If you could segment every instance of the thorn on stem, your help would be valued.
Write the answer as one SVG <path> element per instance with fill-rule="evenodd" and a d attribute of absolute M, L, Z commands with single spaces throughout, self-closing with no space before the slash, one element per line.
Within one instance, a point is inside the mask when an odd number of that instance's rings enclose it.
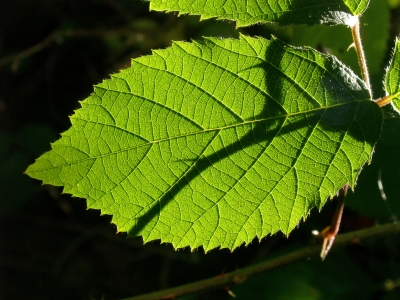
<path fill-rule="evenodd" d="M 347 49 L 348 52 L 351 48 L 355 48 L 355 43 L 353 43 L 355 42 L 351 43 Z"/>

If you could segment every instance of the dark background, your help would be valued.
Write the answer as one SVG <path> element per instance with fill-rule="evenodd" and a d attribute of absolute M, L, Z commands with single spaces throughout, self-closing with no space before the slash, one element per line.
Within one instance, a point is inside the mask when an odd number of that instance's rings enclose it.
<path fill-rule="evenodd" d="M 98 210 L 86 210 L 85 200 L 62 194 L 62 189 L 43 185 L 23 174 L 24 170 L 56 140 L 70 125 L 68 117 L 91 92 L 94 85 L 121 69 L 129 66 L 130 59 L 151 53 L 150 49 L 165 48 L 174 40 L 199 39 L 203 36 L 238 37 L 233 23 L 209 20 L 200 22 L 198 17 L 149 12 L 148 3 L 137 0 L 18 0 L 1 0 L 0 5 L 0 299 L 115 299 L 132 296 L 219 275 L 315 242 L 310 233 L 314 229 L 320 230 L 329 224 L 335 208 L 335 201 L 329 201 L 320 214 L 314 209 L 307 221 L 294 230 L 289 239 L 278 234 L 234 251 L 214 250 L 206 254 L 200 249 L 192 253 L 187 249 L 175 251 L 171 245 L 155 242 L 143 245 L 141 238 L 126 239 L 126 234 L 117 233 L 110 216 L 101 216 Z M 316 257 L 256 276 L 231 290 L 241 299 L 400 299 L 400 242 L 398 235 L 353 244 L 344 248 L 334 248 L 323 263 Z M 383 132 L 371 165 L 365 166 L 354 193 L 348 195 L 341 233 L 392 221 L 400 218 L 400 118 L 389 107 L 384 109 L 385 119 Z M 400 32 L 400 0 L 371 0 L 371 7 L 362 19 L 362 33 L 376 98 L 383 96 L 382 82 L 394 39 Z M 331 52 L 358 71 L 353 50 L 347 51 L 351 38 L 347 27 L 279 27 L 269 24 L 240 29 L 241 33 L 270 37 L 271 33 L 288 42 L 298 45 L 311 45 L 322 51 Z M 183 299 L 228 299 L 227 291 L 220 289 L 186 297 Z M 379 173 L 387 196 L 386 203 L 382 198 L 377 184 Z"/>

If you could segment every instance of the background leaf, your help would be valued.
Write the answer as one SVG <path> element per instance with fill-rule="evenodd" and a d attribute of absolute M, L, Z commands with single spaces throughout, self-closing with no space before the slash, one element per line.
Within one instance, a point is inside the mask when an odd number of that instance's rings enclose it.
<path fill-rule="evenodd" d="M 290 0 L 286 1 L 266 0 L 215 0 L 211 1 L 203 0 L 150 0 L 150 10 L 167 11 L 177 11 L 181 14 L 201 15 L 201 19 L 206 19 L 216 17 L 220 19 L 224 19 L 236 21 L 238 27 L 248 26 L 256 23 L 277 22 L 282 25 L 293 24 L 306 24 L 310 25 L 319 24 L 349 24 L 352 16 L 358 15 L 364 12 L 368 6 L 369 0 Z"/>
<path fill-rule="evenodd" d="M 397 112 L 400 112 L 400 48 L 400 41 L 396 38 L 395 47 L 393 53 L 393 57 L 389 67 L 386 75 L 385 82 L 387 94 L 393 96 L 392 104 L 394 108 Z"/>
<path fill-rule="evenodd" d="M 293 48 L 277 40 L 256 39 L 242 36 L 240 40 L 212 38 L 192 43 L 174 43 L 172 47 L 132 61 L 132 66 L 100 84 L 71 119 L 73 126 L 52 146 L 53 150 L 43 155 L 26 171 L 29 175 L 54 185 L 65 185 L 64 192 L 88 199 L 88 207 L 101 209 L 103 214 L 112 214 L 119 231 L 128 231 L 130 235 L 142 235 L 145 241 L 160 239 L 164 242 L 171 242 L 176 247 L 203 247 L 207 250 L 220 246 L 232 249 L 257 237 L 261 238 L 280 230 L 287 235 L 314 206 L 321 208 L 327 197 L 332 197 L 346 183 L 354 184 L 363 164 L 368 161 L 380 131 L 382 115 L 378 106 L 370 100 L 364 83 L 349 70 L 335 59 L 310 49 Z"/>

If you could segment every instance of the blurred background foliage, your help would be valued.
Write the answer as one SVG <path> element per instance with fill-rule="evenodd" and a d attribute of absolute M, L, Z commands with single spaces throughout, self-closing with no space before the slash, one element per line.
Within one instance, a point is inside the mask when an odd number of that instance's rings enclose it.
<path fill-rule="evenodd" d="M 351 34 L 347 27 L 305 26 L 280 27 L 274 24 L 264 24 L 236 30 L 233 22 L 207 20 L 199 22 L 199 17 L 149 12 L 148 3 L 137 0 L 2 0 L 0 6 L 0 299 L 116 299 L 150 292 L 222 274 L 278 255 L 315 242 L 310 233 L 313 229 L 321 230 L 329 224 L 335 208 L 335 201 L 329 201 L 321 212 L 313 210 L 309 218 L 287 238 L 279 234 L 237 249 L 232 253 L 226 250 L 214 250 L 206 254 L 200 249 L 191 253 L 188 249 L 174 251 L 171 246 L 154 242 L 143 246 L 141 238 L 126 239 L 126 234 L 117 233 L 110 216 L 100 216 L 99 211 L 86 210 L 85 201 L 63 194 L 61 189 L 43 185 L 25 176 L 22 172 L 70 126 L 68 117 L 91 92 L 93 85 L 130 64 L 130 58 L 151 54 L 151 49 L 166 48 L 174 40 L 200 39 L 204 36 L 238 37 L 239 33 L 268 37 L 272 34 L 285 41 L 298 46 L 308 45 L 326 53 L 332 53 L 359 74 L 354 48 L 350 50 Z M 316 257 L 250 278 L 244 283 L 230 289 L 241 299 L 400 299 L 400 236 L 391 236 L 370 241 L 357 242 L 343 249 L 333 249 L 324 263 Z M 383 132 L 371 164 L 364 167 L 355 190 L 347 197 L 341 233 L 397 220 L 400 215 L 400 119 L 389 107 L 385 107 Z M 383 75 L 388 63 L 395 37 L 400 34 L 400 0 L 371 0 L 370 8 L 361 19 L 363 40 L 376 99 L 383 96 Z M 182 299 L 227 299 L 231 297 L 223 288 L 186 297 Z"/>

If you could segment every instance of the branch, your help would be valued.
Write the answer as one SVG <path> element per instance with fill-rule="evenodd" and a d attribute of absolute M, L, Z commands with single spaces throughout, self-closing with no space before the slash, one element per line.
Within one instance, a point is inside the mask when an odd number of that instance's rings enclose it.
<path fill-rule="evenodd" d="M 243 282 L 250 276 L 259 273 L 275 269 L 282 266 L 287 265 L 296 261 L 307 258 L 320 252 L 320 245 L 316 244 L 299 249 L 287 254 L 241 269 L 215 277 L 203 280 L 173 288 L 129 298 L 121 299 L 124 300 L 145 300 L 170 299 L 187 294 L 202 291 L 213 288 L 224 287 L 228 287 L 234 284 L 239 284 Z M 379 225 L 374 227 L 338 235 L 335 240 L 335 246 L 349 244 L 347 243 L 357 242 L 362 239 L 370 238 L 392 234 L 400 233 L 400 223 L 394 223 L 396 224 Z"/>
<path fill-rule="evenodd" d="M 123 28 L 119 29 L 106 30 L 98 29 L 84 29 L 74 30 L 70 29 L 64 30 L 57 30 L 52 33 L 43 40 L 37 44 L 17 54 L 8 56 L 0 60 L 0 67 L 9 63 L 12 63 L 12 67 L 11 67 L 14 72 L 17 71 L 21 60 L 43 50 L 50 45 L 55 41 L 61 38 L 70 37 L 77 37 L 98 36 L 102 36 L 129 35 L 133 35 L 132 31 L 127 28 Z"/>

